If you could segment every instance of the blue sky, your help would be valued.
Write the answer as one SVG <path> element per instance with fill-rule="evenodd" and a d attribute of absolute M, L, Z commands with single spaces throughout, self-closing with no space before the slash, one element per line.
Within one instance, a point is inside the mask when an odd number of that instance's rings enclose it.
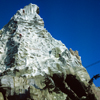
<path fill-rule="evenodd" d="M 83 66 L 85 67 L 91 64 L 100 60 L 100 0 L 0 0 L 0 29 L 6 24 L 8 23 L 10 19 L 16 12 L 18 10 L 21 8 L 22 8 L 30 3 L 36 4 L 39 6 L 40 10 L 40 15 L 43 19 L 45 24 L 45 28 L 50 32 L 52 36 L 58 40 L 60 40 L 65 44 L 67 48 L 71 48 L 74 50 L 78 50 L 81 57 Z M 87 68 L 88 74 L 89 72 L 90 77 L 94 77 L 92 76 L 100 73 L 100 63 L 99 63 Z M 100 86 L 100 78 L 96 80 L 94 80 L 94 82 L 96 86 Z"/>

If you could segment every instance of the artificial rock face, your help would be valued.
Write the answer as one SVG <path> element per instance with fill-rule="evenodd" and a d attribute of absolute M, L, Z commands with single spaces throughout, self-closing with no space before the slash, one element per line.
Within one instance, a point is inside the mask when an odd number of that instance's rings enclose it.
<path fill-rule="evenodd" d="M 82 65 L 80 56 L 79 56 L 77 51 L 73 51 L 72 49 L 68 50 L 66 46 L 60 41 L 57 40 L 53 38 L 49 32 L 44 28 L 44 23 L 42 18 L 38 15 L 39 13 L 39 8 L 37 5 L 33 4 L 28 4 L 30 5 L 26 6 L 22 9 L 18 10 L 16 14 L 12 17 L 8 24 L 3 27 L 0 31 L 0 94 L 2 99 L 0 99 L 1 100 L 99 100 L 91 89 L 91 87 L 94 88 L 96 87 L 93 85 L 90 86 L 88 82 L 89 82 L 90 78 L 86 70 Z"/>

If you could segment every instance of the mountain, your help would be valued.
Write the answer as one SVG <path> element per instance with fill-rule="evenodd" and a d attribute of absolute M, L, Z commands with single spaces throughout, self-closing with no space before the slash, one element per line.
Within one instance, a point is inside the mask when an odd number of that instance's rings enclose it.
<path fill-rule="evenodd" d="M 82 65 L 81 61 L 81 57 L 79 56 L 78 51 L 73 51 L 72 49 L 68 49 L 62 42 L 57 40 L 53 38 L 49 32 L 44 28 L 44 23 L 43 19 L 39 16 L 39 8 L 37 5 L 33 4 L 29 4 L 22 9 L 18 10 L 16 14 L 11 18 L 8 24 L 3 27 L 0 31 L 0 96 L 0 100 L 99 100 L 100 96 L 98 94 L 100 91 L 92 82 L 86 70 Z"/>

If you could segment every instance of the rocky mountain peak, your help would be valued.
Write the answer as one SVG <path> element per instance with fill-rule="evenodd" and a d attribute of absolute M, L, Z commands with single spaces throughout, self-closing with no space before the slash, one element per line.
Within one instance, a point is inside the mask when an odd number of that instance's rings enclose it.
<path fill-rule="evenodd" d="M 81 61 L 81 57 L 79 56 L 78 51 L 73 51 L 72 49 L 68 49 L 62 42 L 57 40 L 53 38 L 49 32 L 44 28 L 44 23 L 42 18 L 38 15 L 39 13 L 39 8 L 37 5 L 33 4 L 28 4 L 30 5 L 26 6 L 22 9 L 18 10 L 16 14 L 12 17 L 8 24 L 3 27 L 0 31 L 0 82 L 1 96 L 3 93 L 3 97 L 8 99 L 4 99 L 6 100 L 13 100 L 17 97 L 17 100 L 26 100 L 26 98 L 32 100 L 46 100 L 44 99 L 51 100 L 64 100 L 69 98 L 72 100 L 79 100 L 85 96 L 85 98 L 88 98 L 90 94 L 91 96 L 90 90 L 90 86 L 88 82 L 89 82 L 90 78 L 86 70 L 82 65 Z"/>
<path fill-rule="evenodd" d="M 44 23 L 42 19 L 38 14 L 39 14 L 39 7 L 37 5 L 33 4 L 30 3 L 30 4 L 26 6 L 22 9 L 18 10 L 16 14 L 11 18 L 15 20 L 13 21 L 17 21 L 19 23 L 23 22 L 27 22 L 33 25 L 41 24 L 43 26 Z"/>

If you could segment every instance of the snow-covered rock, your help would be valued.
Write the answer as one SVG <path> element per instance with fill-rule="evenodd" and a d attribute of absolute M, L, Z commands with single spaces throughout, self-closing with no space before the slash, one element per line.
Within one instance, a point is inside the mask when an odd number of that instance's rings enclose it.
<path fill-rule="evenodd" d="M 72 49 L 68 50 L 68 49 L 62 42 L 57 40 L 53 38 L 49 32 L 44 28 L 44 22 L 42 18 L 38 15 L 39 13 L 39 8 L 37 5 L 33 4 L 28 4 L 30 5 L 26 6 L 22 9 L 18 10 L 16 14 L 12 17 L 8 24 L 3 27 L 0 31 L 0 74 L 1 72 L 0 82 L 3 94 L 4 96 L 8 98 L 8 100 L 12 100 L 10 98 L 15 98 L 11 96 L 17 95 L 17 99 L 28 98 L 31 100 L 68 100 L 69 96 L 71 99 L 69 91 L 70 93 L 70 90 L 73 95 L 72 97 L 80 98 L 87 95 L 86 92 L 87 90 L 84 88 L 88 87 L 90 78 L 86 70 L 82 65 L 80 56 L 78 55 L 78 51 L 73 51 Z M 83 89 L 84 94 L 78 95 L 78 94 L 73 87 L 74 86 L 77 88 L 79 83 L 80 89 L 78 90 Z M 69 80 L 70 78 L 72 81 L 72 84 Z M 62 88 L 63 87 L 65 89 L 65 93 Z M 19 98 L 18 95 L 22 95 Z M 56 84 L 58 83 L 56 82 L 60 83 L 62 84 Z M 80 100 L 78 99 L 73 99 L 76 100 Z M 59 86 L 63 85 L 62 87 Z M 24 95 L 27 94 L 27 96 Z"/>

